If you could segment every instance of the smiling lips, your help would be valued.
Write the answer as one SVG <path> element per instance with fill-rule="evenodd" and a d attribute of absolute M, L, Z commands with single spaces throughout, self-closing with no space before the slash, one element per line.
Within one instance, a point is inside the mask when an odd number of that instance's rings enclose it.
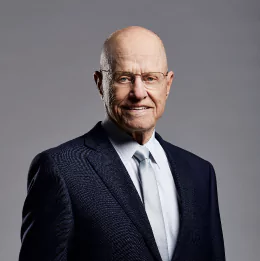
<path fill-rule="evenodd" d="M 124 106 L 123 108 L 127 110 L 145 110 L 150 108 L 151 107 L 143 106 Z"/>

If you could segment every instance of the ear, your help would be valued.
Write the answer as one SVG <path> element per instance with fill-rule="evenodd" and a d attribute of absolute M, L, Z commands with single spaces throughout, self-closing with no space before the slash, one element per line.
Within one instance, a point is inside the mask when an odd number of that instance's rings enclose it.
<path fill-rule="evenodd" d="M 102 97 L 103 97 L 103 93 L 102 78 L 102 73 L 98 71 L 95 71 L 94 75 L 92 76 L 94 76 L 94 80 L 101 96 Z"/>
<path fill-rule="evenodd" d="M 167 87 L 166 92 L 166 98 L 168 98 L 170 91 L 172 83 L 172 82 L 174 79 L 174 73 L 175 72 L 171 71 L 169 72 L 168 73 L 167 78 L 167 82 L 166 89 Z"/>

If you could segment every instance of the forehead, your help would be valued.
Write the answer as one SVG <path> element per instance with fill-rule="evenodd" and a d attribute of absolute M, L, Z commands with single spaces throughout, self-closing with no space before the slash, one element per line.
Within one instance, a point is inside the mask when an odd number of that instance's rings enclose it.
<path fill-rule="evenodd" d="M 135 37 L 129 34 L 129 35 L 122 37 L 118 37 L 113 43 L 110 50 L 111 59 L 112 63 L 111 65 L 113 70 L 142 71 L 146 70 L 153 71 L 158 71 L 162 70 L 165 63 L 165 53 L 161 43 L 159 39 L 150 36 L 144 35 L 138 35 Z"/>
<path fill-rule="evenodd" d="M 142 72 L 149 71 L 154 72 L 158 71 L 162 71 L 164 67 L 163 65 L 162 57 L 158 55 L 140 55 L 132 54 L 130 55 L 118 55 L 113 57 L 113 61 L 112 68 L 110 68 L 114 71 L 128 71 L 137 73 Z"/>

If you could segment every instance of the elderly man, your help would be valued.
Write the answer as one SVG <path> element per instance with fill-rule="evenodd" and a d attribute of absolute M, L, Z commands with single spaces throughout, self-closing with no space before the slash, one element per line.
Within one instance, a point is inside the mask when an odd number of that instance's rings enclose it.
<path fill-rule="evenodd" d="M 156 122 L 163 114 L 174 76 L 173 71 L 168 71 L 165 50 L 162 42 L 156 34 L 144 28 L 132 26 L 115 32 L 105 42 L 102 50 L 100 66 L 102 70 L 94 72 L 94 78 L 105 107 L 106 115 L 105 119 L 84 135 L 38 154 L 31 163 L 28 178 L 28 194 L 24 204 L 21 234 L 22 243 L 19 261 L 103 261 L 107 260 L 120 261 L 221 261 L 225 260 L 224 247 L 217 195 L 216 178 L 212 164 L 163 140 L 155 130 Z"/>

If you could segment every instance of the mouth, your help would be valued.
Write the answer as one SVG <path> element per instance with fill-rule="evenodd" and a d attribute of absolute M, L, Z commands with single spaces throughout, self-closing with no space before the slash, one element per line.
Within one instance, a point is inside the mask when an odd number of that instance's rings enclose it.
<path fill-rule="evenodd" d="M 134 111 L 132 110 L 137 111 L 135 110 L 139 111 L 142 110 L 146 110 L 150 108 L 151 107 L 143 106 L 124 106 L 123 108 L 127 110 Z"/>

